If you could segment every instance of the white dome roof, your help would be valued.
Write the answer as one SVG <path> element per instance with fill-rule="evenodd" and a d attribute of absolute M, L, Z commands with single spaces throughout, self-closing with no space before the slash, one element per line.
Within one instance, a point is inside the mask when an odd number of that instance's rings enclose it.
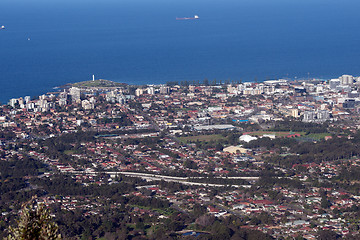
<path fill-rule="evenodd" d="M 242 141 L 247 142 L 247 143 L 253 140 L 256 140 L 257 138 L 258 137 L 254 137 L 249 135 L 244 135 L 240 136 L 239 140 Z"/>

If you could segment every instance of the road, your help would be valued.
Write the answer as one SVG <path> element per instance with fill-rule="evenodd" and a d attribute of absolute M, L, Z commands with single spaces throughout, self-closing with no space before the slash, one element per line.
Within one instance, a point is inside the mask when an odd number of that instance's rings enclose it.
<path fill-rule="evenodd" d="M 107 174 L 111 176 L 111 177 L 115 177 L 118 175 L 122 175 L 132 177 L 138 177 L 145 180 L 150 181 L 161 181 L 161 180 L 169 182 L 175 182 L 187 185 L 199 186 L 218 187 L 230 186 L 235 187 L 240 187 L 249 188 L 252 186 L 250 185 L 245 185 L 223 184 L 218 184 L 204 183 L 192 182 L 191 179 L 193 178 L 183 177 L 179 177 L 160 175 L 146 173 L 128 172 L 96 172 L 74 171 L 70 171 L 66 173 L 75 174 L 80 174 L 78 175 L 86 174 L 90 175 Z M 230 179 L 256 180 L 260 177 L 233 177 Z M 219 177 L 222 179 L 229 179 L 231 178 L 223 177 Z"/>

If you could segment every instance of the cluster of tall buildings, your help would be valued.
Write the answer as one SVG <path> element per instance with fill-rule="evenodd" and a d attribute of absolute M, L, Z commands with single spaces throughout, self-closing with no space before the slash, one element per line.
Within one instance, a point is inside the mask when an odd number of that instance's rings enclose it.
<path fill-rule="evenodd" d="M 360 85 L 360 77 L 355 77 L 351 75 L 342 75 L 342 76 L 336 79 L 332 79 L 329 81 L 329 85 L 330 89 L 338 91 L 341 91 L 350 92 L 352 87 L 355 85 Z"/>
<path fill-rule="evenodd" d="M 264 83 L 256 84 L 256 86 L 253 86 L 253 83 L 249 82 L 247 83 L 240 84 L 236 86 L 229 85 L 227 89 L 227 92 L 231 94 L 239 95 L 243 94 L 244 95 L 253 95 L 266 94 L 270 94 L 275 92 L 275 85 L 270 83 Z"/>
<path fill-rule="evenodd" d="M 31 97 L 30 96 L 26 96 L 22 98 L 23 97 L 10 99 L 8 105 L 9 105 L 14 108 L 18 108 L 36 111 L 44 112 L 48 111 L 55 106 L 51 99 L 56 96 L 52 95 L 40 95 L 38 101 L 31 101 Z"/>
<path fill-rule="evenodd" d="M 111 91 L 107 93 L 105 97 L 108 102 L 124 104 L 126 101 L 126 96 L 125 96 L 121 93 L 123 92 Z"/>
<path fill-rule="evenodd" d="M 170 93 L 170 87 L 166 86 L 160 86 L 160 88 L 158 89 L 156 89 L 152 86 L 150 86 L 146 88 L 137 88 L 135 91 L 135 96 L 137 96 L 137 97 L 144 94 L 154 95 L 156 93 L 164 94 L 165 95 Z"/>
<path fill-rule="evenodd" d="M 330 120 L 330 112 L 326 110 L 315 110 L 313 111 L 305 111 L 303 115 L 304 116 L 303 121 L 306 122 L 315 122 L 319 123 L 324 122 L 328 120 Z"/>

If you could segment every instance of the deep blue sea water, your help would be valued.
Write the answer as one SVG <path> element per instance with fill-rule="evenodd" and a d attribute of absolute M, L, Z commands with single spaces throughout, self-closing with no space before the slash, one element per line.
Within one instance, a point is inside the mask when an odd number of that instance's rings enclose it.
<path fill-rule="evenodd" d="M 49 91 L 54 87 L 71 82 L 90 80 L 93 74 L 98 78 L 135 84 L 154 83 L 164 83 L 168 81 L 194 81 L 206 79 L 253 81 L 285 77 L 292 78 L 312 77 L 323 78 L 337 77 L 343 74 L 360 75 L 360 16 L 358 12 L 360 1 L 354 0 L 163 0 L 0 0 L 0 25 L 5 25 L 7 30 L 0 30 L 0 101 L 4 103 L 10 98 L 28 95 L 35 96 Z M 201 18 L 197 20 L 176 21 L 176 17 L 191 17 L 196 14 Z"/>

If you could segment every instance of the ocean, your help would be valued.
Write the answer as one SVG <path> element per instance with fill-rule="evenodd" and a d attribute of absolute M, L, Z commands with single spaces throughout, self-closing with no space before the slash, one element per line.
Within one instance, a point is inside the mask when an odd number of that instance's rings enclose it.
<path fill-rule="evenodd" d="M 0 0 L 0 26 L 4 25 L 6 29 L 0 31 L 0 101 L 5 104 L 10 98 L 28 95 L 35 96 L 51 91 L 55 87 L 68 83 L 90 80 L 93 74 L 98 78 L 133 84 L 157 84 L 172 81 L 202 81 L 206 78 L 210 80 L 248 81 L 284 78 L 334 78 L 344 74 L 360 75 L 359 59 L 360 55 L 360 16 L 358 12 L 360 1 L 351 0 L 224 0 L 77 0 Z M 176 17 L 192 17 L 199 15 L 198 20 L 176 20 Z"/>

